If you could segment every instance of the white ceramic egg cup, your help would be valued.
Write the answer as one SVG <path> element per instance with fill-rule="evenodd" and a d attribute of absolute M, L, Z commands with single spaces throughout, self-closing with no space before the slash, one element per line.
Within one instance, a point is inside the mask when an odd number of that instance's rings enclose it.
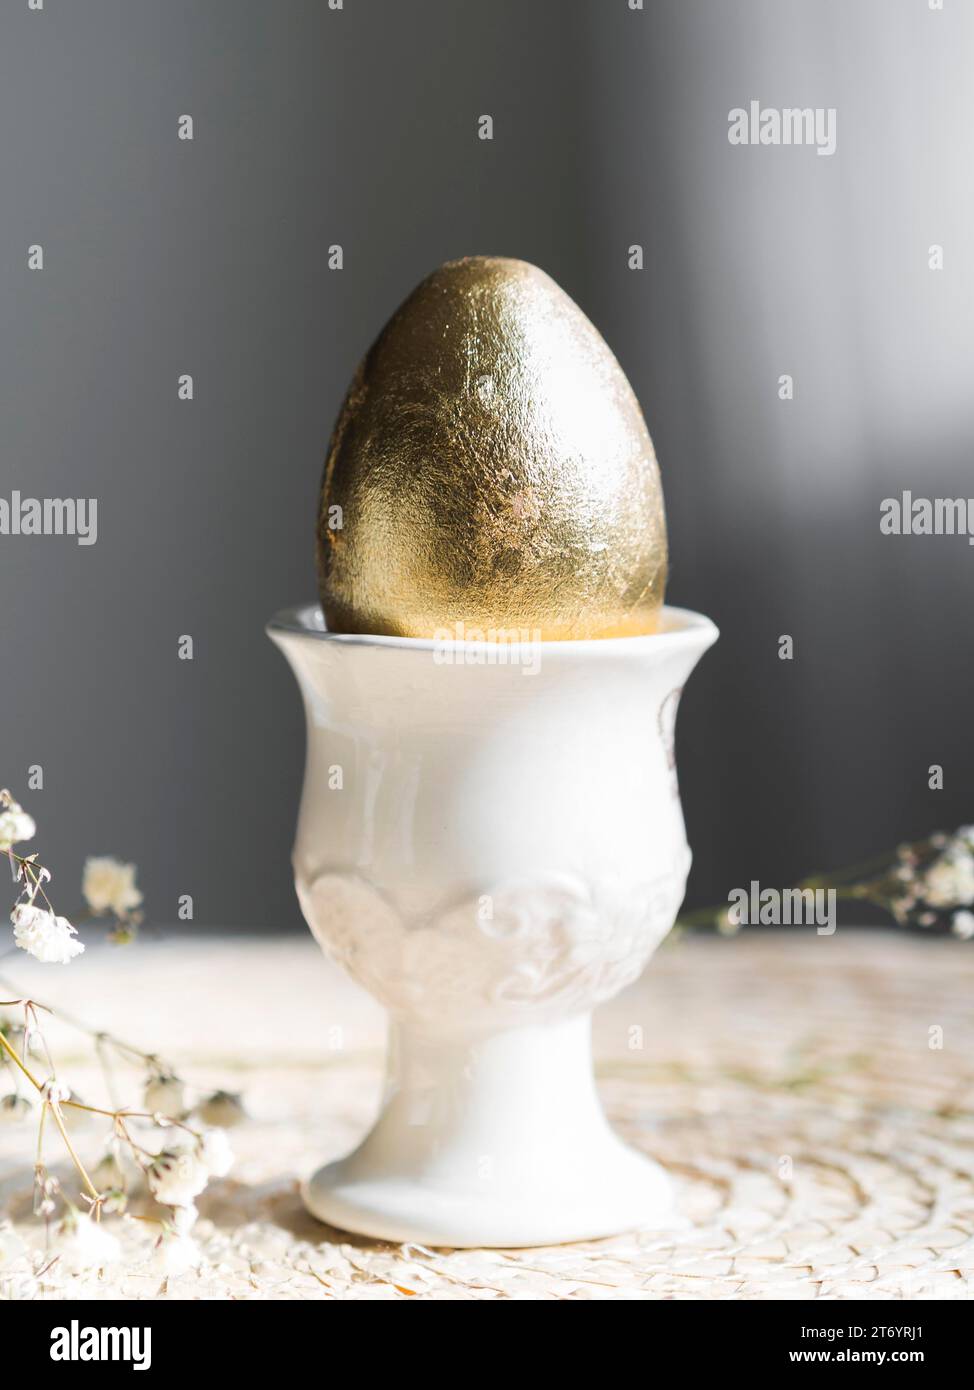
<path fill-rule="evenodd" d="M 310 1212 L 335 1226 L 380 1238 L 445 1246 L 524 1246 L 598 1237 L 631 1228 L 675 1225 L 671 1183 L 661 1167 L 623 1144 L 609 1128 L 594 1089 L 590 1041 L 591 1010 L 635 979 L 676 918 L 690 862 L 676 780 L 673 735 L 680 689 L 718 631 L 708 619 L 685 610 L 664 608 L 661 632 L 652 636 L 514 646 L 328 634 L 317 607 L 279 613 L 267 629 L 298 677 L 307 716 L 307 761 L 294 855 L 296 888 L 305 917 L 320 944 L 390 1011 L 393 1023 L 385 1101 L 375 1125 L 353 1153 L 319 1170 L 304 1186 Z"/>

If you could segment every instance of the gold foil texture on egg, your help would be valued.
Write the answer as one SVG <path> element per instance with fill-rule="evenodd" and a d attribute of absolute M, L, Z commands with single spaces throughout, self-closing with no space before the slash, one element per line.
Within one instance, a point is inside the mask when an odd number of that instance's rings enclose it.
<path fill-rule="evenodd" d="M 665 592 L 667 545 L 661 482 L 651 439 L 628 379 L 599 333 L 570 298 L 541 270 L 521 260 L 474 257 L 445 264 L 424 280 L 390 320 L 358 368 L 336 423 L 325 466 L 318 519 L 318 572 L 323 609 L 329 630 L 417 637 L 517 629 L 551 641 L 654 632 Z"/>

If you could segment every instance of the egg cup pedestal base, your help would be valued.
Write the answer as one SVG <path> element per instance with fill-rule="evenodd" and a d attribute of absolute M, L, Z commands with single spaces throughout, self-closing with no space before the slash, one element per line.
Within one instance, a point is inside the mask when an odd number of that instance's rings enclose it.
<path fill-rule="evenodd" d="M 670 1229 L 681 1226 L 669 1179 L 661 1167 L 623 1144 L 606 1123 L 592 1080 L 589 1014 L 547 1026 L 511 1028 L 488 1037 L 428 1039 L 401 1027 L 393 1030 L 386 1101 L 376 1125 L 352 1154 L 319 1170 L 304 1186 L 303 1196 L 310 1213 L 334 1226 L 391 1241 L 455 1247 L 520 1247 L 596 1238 L 635 1228 Z"/>

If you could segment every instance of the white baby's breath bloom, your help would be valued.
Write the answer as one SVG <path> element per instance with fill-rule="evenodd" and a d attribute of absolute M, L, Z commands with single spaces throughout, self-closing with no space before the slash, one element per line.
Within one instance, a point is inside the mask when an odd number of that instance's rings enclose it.
<path fill-rule="evenodd" d="M 224 1177 L 229 1171 L 235 1159 L 226 1134 L 221 1128 L 204 1131 L 199 1142 L 198 1153 L 203 1166 L 211 1177 Z"/>
<path fill-rule="evenodd" d="M 74 929 L 65 917 L 56 916 L 46 909 L 23 903 L 16 906 L 11 914 L 14 931 L 15 944 L 43 963 L 55 963 L 66 964 L 85 950 L 84 945 L 78 940 Z"/>
<path fill-rule="evenodd" d="M 124 1213 L 128 1206 L 132 1181 L 122 1164 L 120 1155 L 114 1143 L 89 1171 L 92 1180 L 99 1194 L 103 1214 L 115 1213 L 120 1214 Z M 135 1181 L 141 1176 L 137 1174 Z"/>
<path fill-rule="evenodd" d="M 205 1099 L 198 1107 L 196 1112 L 205 1123 L 223 1128 L 229 1128 L 239 1124 L 247 1117 L 241 1095 L 224 1091 L 217 1091 Z"/>
<path fill-rule="evenodd" d="M 718 914 L 715 925 L 719 934 L 729 936 L 737 934 L 741 929 L 743 915 L 741 906 L 735 903 L 731 905 L 724 911 Z"/>
<path fill-rule="evenodd" d="M 82 891 L 92 913 L 100 915 L 110 911 L 120 918 L 142 903 L 142 895 L 135 885 L 136 865 L 129 863 L 124 863 L 110 856 L 88 857 L 84 867 Z"/>
<path fill-rule="evenodd" d="M 76 1273 L 116 1262 L 122 1254 L 117 1239 L 91 1218 L 70 1213 L 60 1226 L 54 1247 L 60 1263 L 67 1271 Z"/>
<path fill-rule="evenodd" d="M 194 1203 L 189 1205 L 173 1208 L 170 1223 L 174 1231 L 180 1235 L 187 1235 L 196 1223 L 199 1213 Z"/>
<path fill-rule="evenodd" d="M 932 906 L 946 908 L 974 905 L 974 855 L 970 850 L 952 845 L 925 872 L 921 894 L 925 901 Z"/>
<path fill-rule="evenodd" d="M 962 940 L 969 940 L 974 938 L 974 913 L 968 910 L 963 910 L 953 914 L 951 927 L 952 933 Z"/>
<path fill-rule="evenodd" d="M 44 1176 L 37 1174 L 37 1190 L 34 1209 L 36 1214 L 46 1218 L 52 1216 L 57 1208 L 57 1199 L 61 1191 L 61 1186 L 58 1178 L 50 1174 Z"/>
<path fill-rule="evenodd" d="M 101 1158 L 91 1171 L 91 1178 L 100 1192 L 124 1190 L 126 1183 L 126 1176 L 118 1157 L 114 1151 L 109 1150 Z"/>
<path fill-rule="evenodd" d="M 169 1149 L 160 1152 L 149 1166 L 146 1175 L 149 1187 L 158 1202 L 165 1206 L 183 1207 L 192 1205 L 195 1198 L 205 1189 L 210 1173 L 194 1149 Z"/>
<path fill-rule="evenodd" d="M 198 1267 L 203 1258 L 199 1245 L 191 1236 L 175 1232 L 165 1231 L 153 1252 L 152 1264 L 160 1274 L 176 1277 Z"/>
<path fill-rule="evenodd" d="M 71 1095 L 71 1088 L 64 1083 L 58 1081 L 56 1077 L 50 1077 L 42 1084 L 41 1093 L 42 1097 L 45 1101 L 54 1105 L 58 1105 L 63 1101 L 70 1099 Z"/>
<path fill-rule="evenodd" d="M 179 1120 L 186 1112 L 185 1093 L 183 1084 L 176 1076 L 169 1074 L 157 1073 L 149 1077 L 144 1090 L 144 1102 L 146 1110 L 173 1120 Z"/>
<path fill-rule="evenodd" d="M 889 909 L 895 920 L 902 925 L 908 924 L 911 912 L 916 908 L 916 898 L 908 894 L 901 897 L 891 899 L 888 904 Z"/>
<path fill-rule="evenodd" d="M 16 1124 L 26 1119 L 31 1113 L 32 1107 L 25 1097 L 14 1093 L 10 1093 L 0 1098 L 0 1122 L 7 1124 Z"/>
<path fill-rule="evenodd" d="M 33 837 L 36 831 L 36 825 L 32 817 L 6 793 L 0 803 L 0 852 L 5 853 L 15 844 Z"/>

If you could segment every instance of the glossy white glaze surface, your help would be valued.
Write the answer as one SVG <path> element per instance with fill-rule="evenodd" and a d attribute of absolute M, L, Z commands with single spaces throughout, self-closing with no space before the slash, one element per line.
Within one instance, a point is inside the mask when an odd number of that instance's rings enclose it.
<path fill-rule="evenodd" d="M 422 1124 L 408 1125 L 394 1096 L 416 1092 L 398 1062 L 391 1076 L 391 1099 L 376 1128 L 354 1155 L 316 1176 L 306 1192 L 316 1214 L 374 1235 L 450 1244 L 523 1244 L 593 1235 L 661 1217 L 663 1175 L 621 1147 L 601 1120 L 583 1047 L 550 1048 L 552 1036 L 586 1037 L 590 1010 L 634 979 L 676 918 L 690 861 L 675 775 L 672 737 L 680 690 L 700 655 L 718 636 L 709 620 L 682 610 L 664 609 L 664 630 L 654 636 L 586 642 L 555 642 L 505 655 L 487 645 L 325 634 L 316 608 L 281 615 L 268 630 L 293 666 L 304 698 L 308 728 L 306 775 L 294 853 L 295 880 L 303 911 L 319 942 L 393 1013 L 434 1099 Z M 516 1117 L 539 1109 L 526 1098 L 541 1071 L 551 1145 Z M 571 1178 L 563 1148 L 569 1134 L 574 1157 Z"/>

